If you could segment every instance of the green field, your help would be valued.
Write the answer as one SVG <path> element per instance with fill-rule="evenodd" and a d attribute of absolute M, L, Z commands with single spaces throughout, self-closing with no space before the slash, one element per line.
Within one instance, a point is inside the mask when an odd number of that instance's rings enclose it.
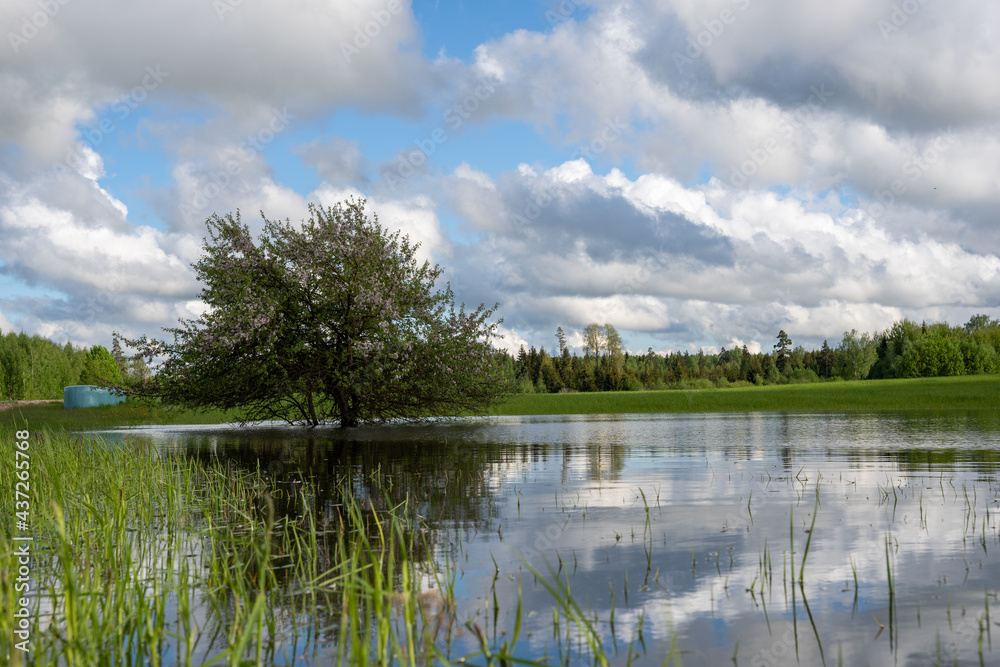
<path fill-rule="evenodd" d="M 947 409 L 983 409 L 996 410 L 1000 405 L 1000 375 L 975 375 L 952 377 L 858 381 L 715 389 L 517 395 L 490 414 L 499 415 L 603 414 L 677 412 L 824 411 L 847 412 Z"/>
<path fill-rule="evenodd" d="M 1000 374 L 951 377 L 858 381 L 714 389 L 517 395 L 489 413 L 503 416 L 526 415 L 710 412 L 792 411 L 809 412 L 872 412 L 941 409 L 974 409 L 997 410 L 1000 406 Z M 18 407 L 0 412 L 0 422 L 19 425 L 44 425 L 54 429 L 78 430 L 108 428 L 125 425 L 223 423 L 235 419 L 234 414 L 218 411 L 204 413 L 187 410 L 170 410 L 144 405 L 122 405 L 112 407 L 64 410 L 59 402 Z"/>
<path fill-rule="evenodd" d="M 190 410 L 168 409 L 142 404 L 124 404 L 113 406 L 65 410 L 61 401 L 6 408 L 0 403 L 0 423 L 23 428 L 45 427 L 56 430 L 74 431 L 157 424 L 211 424 L 224 423 L 235 419 L 234 415 L 221 411 L 199 412 Z"/>

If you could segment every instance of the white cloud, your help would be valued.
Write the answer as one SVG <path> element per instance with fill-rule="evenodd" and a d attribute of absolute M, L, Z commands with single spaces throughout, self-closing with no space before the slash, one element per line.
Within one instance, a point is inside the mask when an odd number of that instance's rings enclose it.
<path fill-rule="evenodd" d="M 139 228 L 135 234 L 123 235 L 106 228 L 93 228 L 80 224 L 71 212 L 52 209 L 37 201 L 30 200 L 0 207 L 0 231 L 7 240 L 0 255 L 7 264 L 26 277 L 44 276 L 47 282 L 92 290 L 118 292 L 128 289 L 131 293 L 179 296 L 191 292 L 194 287 L 192 272 L 180 258 L 167 255 L 159 245 L 160 232 L 150 228 Z"/>
<path fill-rule="evenodd" d="M 997 6 L 985 10 L 978 3 L 925 4 L 886 40 L 877 25 L 894 10 L 862 2 L 793 5 L 775 0 L 719 0 L 711 3 L 601 3 L 586 20 L 563 22 L 549 35 L 520 31 L 484 45 L 476 53 L 476 65 L 504 72 L 509 114 L 548 128 L 565 127 L 555 139 L 574 144 L 595 138 L 608 118 L 620 118 L 631 125 L 597 159 L 631 156 L 640 170 L 672 174 L 686 182 L 707 164 L 725 183 L 739 187 L 801 187 L 814 193 L 838 187 L 858 194 L 869 204 L 900 180 L 906 190 L 893 196 L 893 205 L 944 210 L 959 223 L 961 244 L 970 249 L 993 222 L 987 215 L 967 209 L 999 205 L 996 183 L 1000 181 L 1000 147 L 996 139 L 996 115 L 1000 105 L 1000 90 L 989 82 L 1000 63 L 1000 49 L 986 27 Z M 706 41 L 691 71 L 679 71 L 673 54 L 684 54 L 690 39 Z M 920 229 L 924 235 L 939 239 L 954 239 L 955 221 Z M 724 10 L 733 18 L 717 36 L 706 32 Z M 955 142 L 944 150 L 934 149 L 944 135 Z M 988 241 L 992 252 L 1000 251 L 1000 243 Z"/>
<path fill-rule="evenodd" d="M 497 328 L 498 338 L 494 341 L 494 345 L 500 349 L 504 349 L 512 355 L 516 356 L 522 346 L 527 350 L 531 345 L 527 340 L 518 335 L 516 331 L 502 325 Z"/>
<path fill-rule="evenodd" d="M 539 174 L 529 168 L 501 175 L 492 183 L 462 167 L 445 187 L 455 210 L 473 211 L 484 192 L 497 208 L 490 219 L 515 220 L 534 202 L 538 212 L 525 226 L 478 225 L 484 243 L 456 255 L 463 289 L 485 301 L 497 297 L 513 315 L 507 322 L 524 336 L 537 331 L 544 341 L 547 327 L 580 327 L 591 321 L 610 322 L 624 330 L 699 343 L 731 344 L 734 338 L 768 340 L 782 327 L 811 342 L 839 337 L 844 329 L 871 330 L 885 328 L 895 319 L 944 307 L 984 308 L 995 298 L 1000 275 L 1000 257 L 973 253 L 957 245 L 928 238 L 904 239 L 861 211 L 844 206 L 833 212 L 825 199 L 813 207 L 797 198 L 764 191 L 722 189 L 716 182 L 688 188 L 667 177 L 647 174 L 632 181 L 616 170 L 602 176 L 571 162 Z"/>
<path fill-rule="evenodd" d="M 1 310 L 0 313 L 0 333 L 7 334 L 5 333 L 17 332 L 18 330 L 12 322 L 6 316 Z"/>
<path fill-rule="evenodd" d="M 474 303 L 501 301 L 512 338 L 550 342 L 556 324 L 570 330 L 597 319 L 671 345 L 769 344 L 779 326 L 806 340 L 837 336 L 844 328 L 873 329 L 902 316 L 959 318 L 1000 304 L 1000 237 L 994 232 L 1000 194 L 999 47 L 991 32 L 1000 7 L 971 1 L 923 4 L 904 20 L 890 16 L 893 6 L 855 0 L 825 4 L 759 0 L 596 1 L 546 32 L 514 30 L 475 47 L 469 63 L 442 56 L 431 63 L 420 52 L 420 29 L 407 1 L 393 14 L 384 0 L 335 3 L 308 0 L 290 5 L 184 1 L 147 7 L 115 0 L 97 7 L 69 2 L 37 35 L 0 55 L 0 237 L 0 258 L 6 279 L 56 291 L 66 298 L 28 297 L 4 300 L 0 324 L 18 323 L 67 336 L 93 336 L 113 323 L 144 328 L 198 312 L 192 262 L 199 254 L 206 216 L 242 211 L 246 223 L 259 227 L 258 210 L 273 218 L 302 219 L 308 200 L 328 205 L 365 193 L 383 222 L 421 243 L 421 257 L 443 264 L 460 297 Z M 489 76 L 490 92 L 476 97 L 477 111 L 396 193 L 367 174 L 396 149 L 337 114 L 345 108 L 374 124 L 384 115 L 417 120 L 421 138 L 441 124 L 440 111 L 483 86 Z M 532 127 L 556 152 L 516 155 L 506 164 L 462 151 L 460 134 L 495 123 L 502 141 L 504 120 Z M 104 174 L 121 170 L 111 137 L 141 144 L 167 177 L 142 191 Z M 0 34 L 19 33 L 23 16 L 38 11 L 35 0 L 12 0 L 0 20 Z M 281 160 L 291 155 L 319 172 L 322 184 L 297 179 Z"/>
<path fill-rule="evenodd" d="M 351 198 L 367 200 L 369 214 L 374 213 L 383 227 L 392 231 L 399 230 L 405 236 L 409 236 L 411 243 L 420 243 L 416 256 L 419 262 L 430 261 L 432 265 L 451 255 L 451 247 L 443 232 L 440 221 L 436 215 L 434 202 L 427 196 L 416 196 L 406 200 L 398 200 L 379 198 L 367 198 L 359 191 L 352 189 L 338 189 L 328 185 L 323 185 L 313 195 L 322 206 L 332 206 Z"/>

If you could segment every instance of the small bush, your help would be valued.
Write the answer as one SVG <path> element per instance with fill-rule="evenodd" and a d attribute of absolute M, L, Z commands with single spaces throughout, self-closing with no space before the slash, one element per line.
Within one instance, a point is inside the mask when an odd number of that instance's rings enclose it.
<path fill-rule="evenodd" d="M 624 382 L 624 390 L 629 391 L 641 391 L 643 387 L 639 380 L 631 376 L 626 376 Z"/>
<path fill-rule="evenodd" d="M 799 384 L 820 382 L 821 381 L 818 375 L 811 369 L 797 369 L 790 374 L 788 379 L 790 384 Z"/>

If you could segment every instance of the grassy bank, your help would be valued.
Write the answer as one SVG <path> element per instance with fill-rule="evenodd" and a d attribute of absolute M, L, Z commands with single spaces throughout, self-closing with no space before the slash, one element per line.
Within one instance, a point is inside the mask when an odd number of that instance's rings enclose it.
<path fill-rule="evenodd" d="M 850 412 L 943 409 L 1000 409 L 1000 375 L 976 375 L 952 377 L 824 383 L 717 389 L 517 395 L 491 413 L 497 415 L 600 414 L 673 412 L 825 411 Z"/>
<path fill-rule="evenodd" d="M 867 412 L 942 409 L 1000 409 L 1000 374 L 950 377 L 857 381 L 712 389 L 517 395 L 489 414 L 502 416 L 529 415 L 712 412 L 797 411 Z M 235 414 L 221 411 L 201 412 L 132 404 L 88 409 L 64 410 L 60 402 L 18 406 L 0 412 L 0 422 L 20 428 L 39 426 L 70 431 L 153 424 L 215 424 L 235 420 Z"/>
<path fill-rule="evenodd" d="M 44 427 L 56 430 L 76 431 L 156 424 L 209 424 L 224 423 L 234 419 L 232 414 L 221 411 L 199 412 L 191 410 L 169 409 L 143 404 L 124 404 L 112 406 L 66 410 L 60 401 L 4 408 L 0 403 L 0 423 L 18 427 Z"/>
<path fill-rule="evenodd" d="M 343 480 L 333 507 L 316 508 L 314 491 L 307 479 L 293 485 L 217 462 L 205 465 L 190 459 L 164 457 L 139 438 L 121 446 L 45 430 L 0 433 L 0 458 L 29 462 L 23 470 L 0 465 L 0 488 L 11 489 L 23 479 L 24 496 L 17 508 L 13 491 L 0 497 L 0 514 L 19 519 L 0 522 L 0 654 L 2 664 L 71 665 L 123 664 L 238 665 L 292 664 L 303 657 L 308 664 L 364 665 L 449 663 L 453 637 L 477 631 L 455 615 L 455 571 L 437 569 L 430 557 L 421 520 L 406 502 L 393 506 L 375 494 L 360 496 L 351 481 Z M 457 658 L 493 667 L 508 664 L 518 640 L 518 628 L 508 637 L 480 636 L 479 650 Z M 557 613 L 575 621 L 577 607 L 557 601 Z M 587 637 L 596 648 L 601 644 L 592 629 Z M 276 513 L 279 502 L 290 507 L 288 514 Z M 598 648 L 596 662 L 607 664 Z"/>

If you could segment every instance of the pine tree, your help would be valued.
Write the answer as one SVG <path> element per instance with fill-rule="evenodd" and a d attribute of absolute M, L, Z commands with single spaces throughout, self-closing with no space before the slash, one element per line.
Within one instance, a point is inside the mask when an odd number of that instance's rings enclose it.
<path fill-rule="evenodd" d="M 785 372 L 789 353 L 792 345 L 792 341 L 784 330 L 780 330 L 777 337 L 778 342 L 773 349 L 777 352 L 775 361 L 777 368 L 780 372 Z"/>
<path fill-rule="evenodd" d="M 555 333 L 558 343 L 559 355 L 563 357 L 566 350 L 566 337 L 560 325 Z"/>
<path fill-rule="evenodd" d="M 831 376 L 835 363 L 834 351 L 830 348 L 826 339 L 824 339 L 822 348 L 819 354 L 819 361 L 820 377 L 828 378 Z"/>

